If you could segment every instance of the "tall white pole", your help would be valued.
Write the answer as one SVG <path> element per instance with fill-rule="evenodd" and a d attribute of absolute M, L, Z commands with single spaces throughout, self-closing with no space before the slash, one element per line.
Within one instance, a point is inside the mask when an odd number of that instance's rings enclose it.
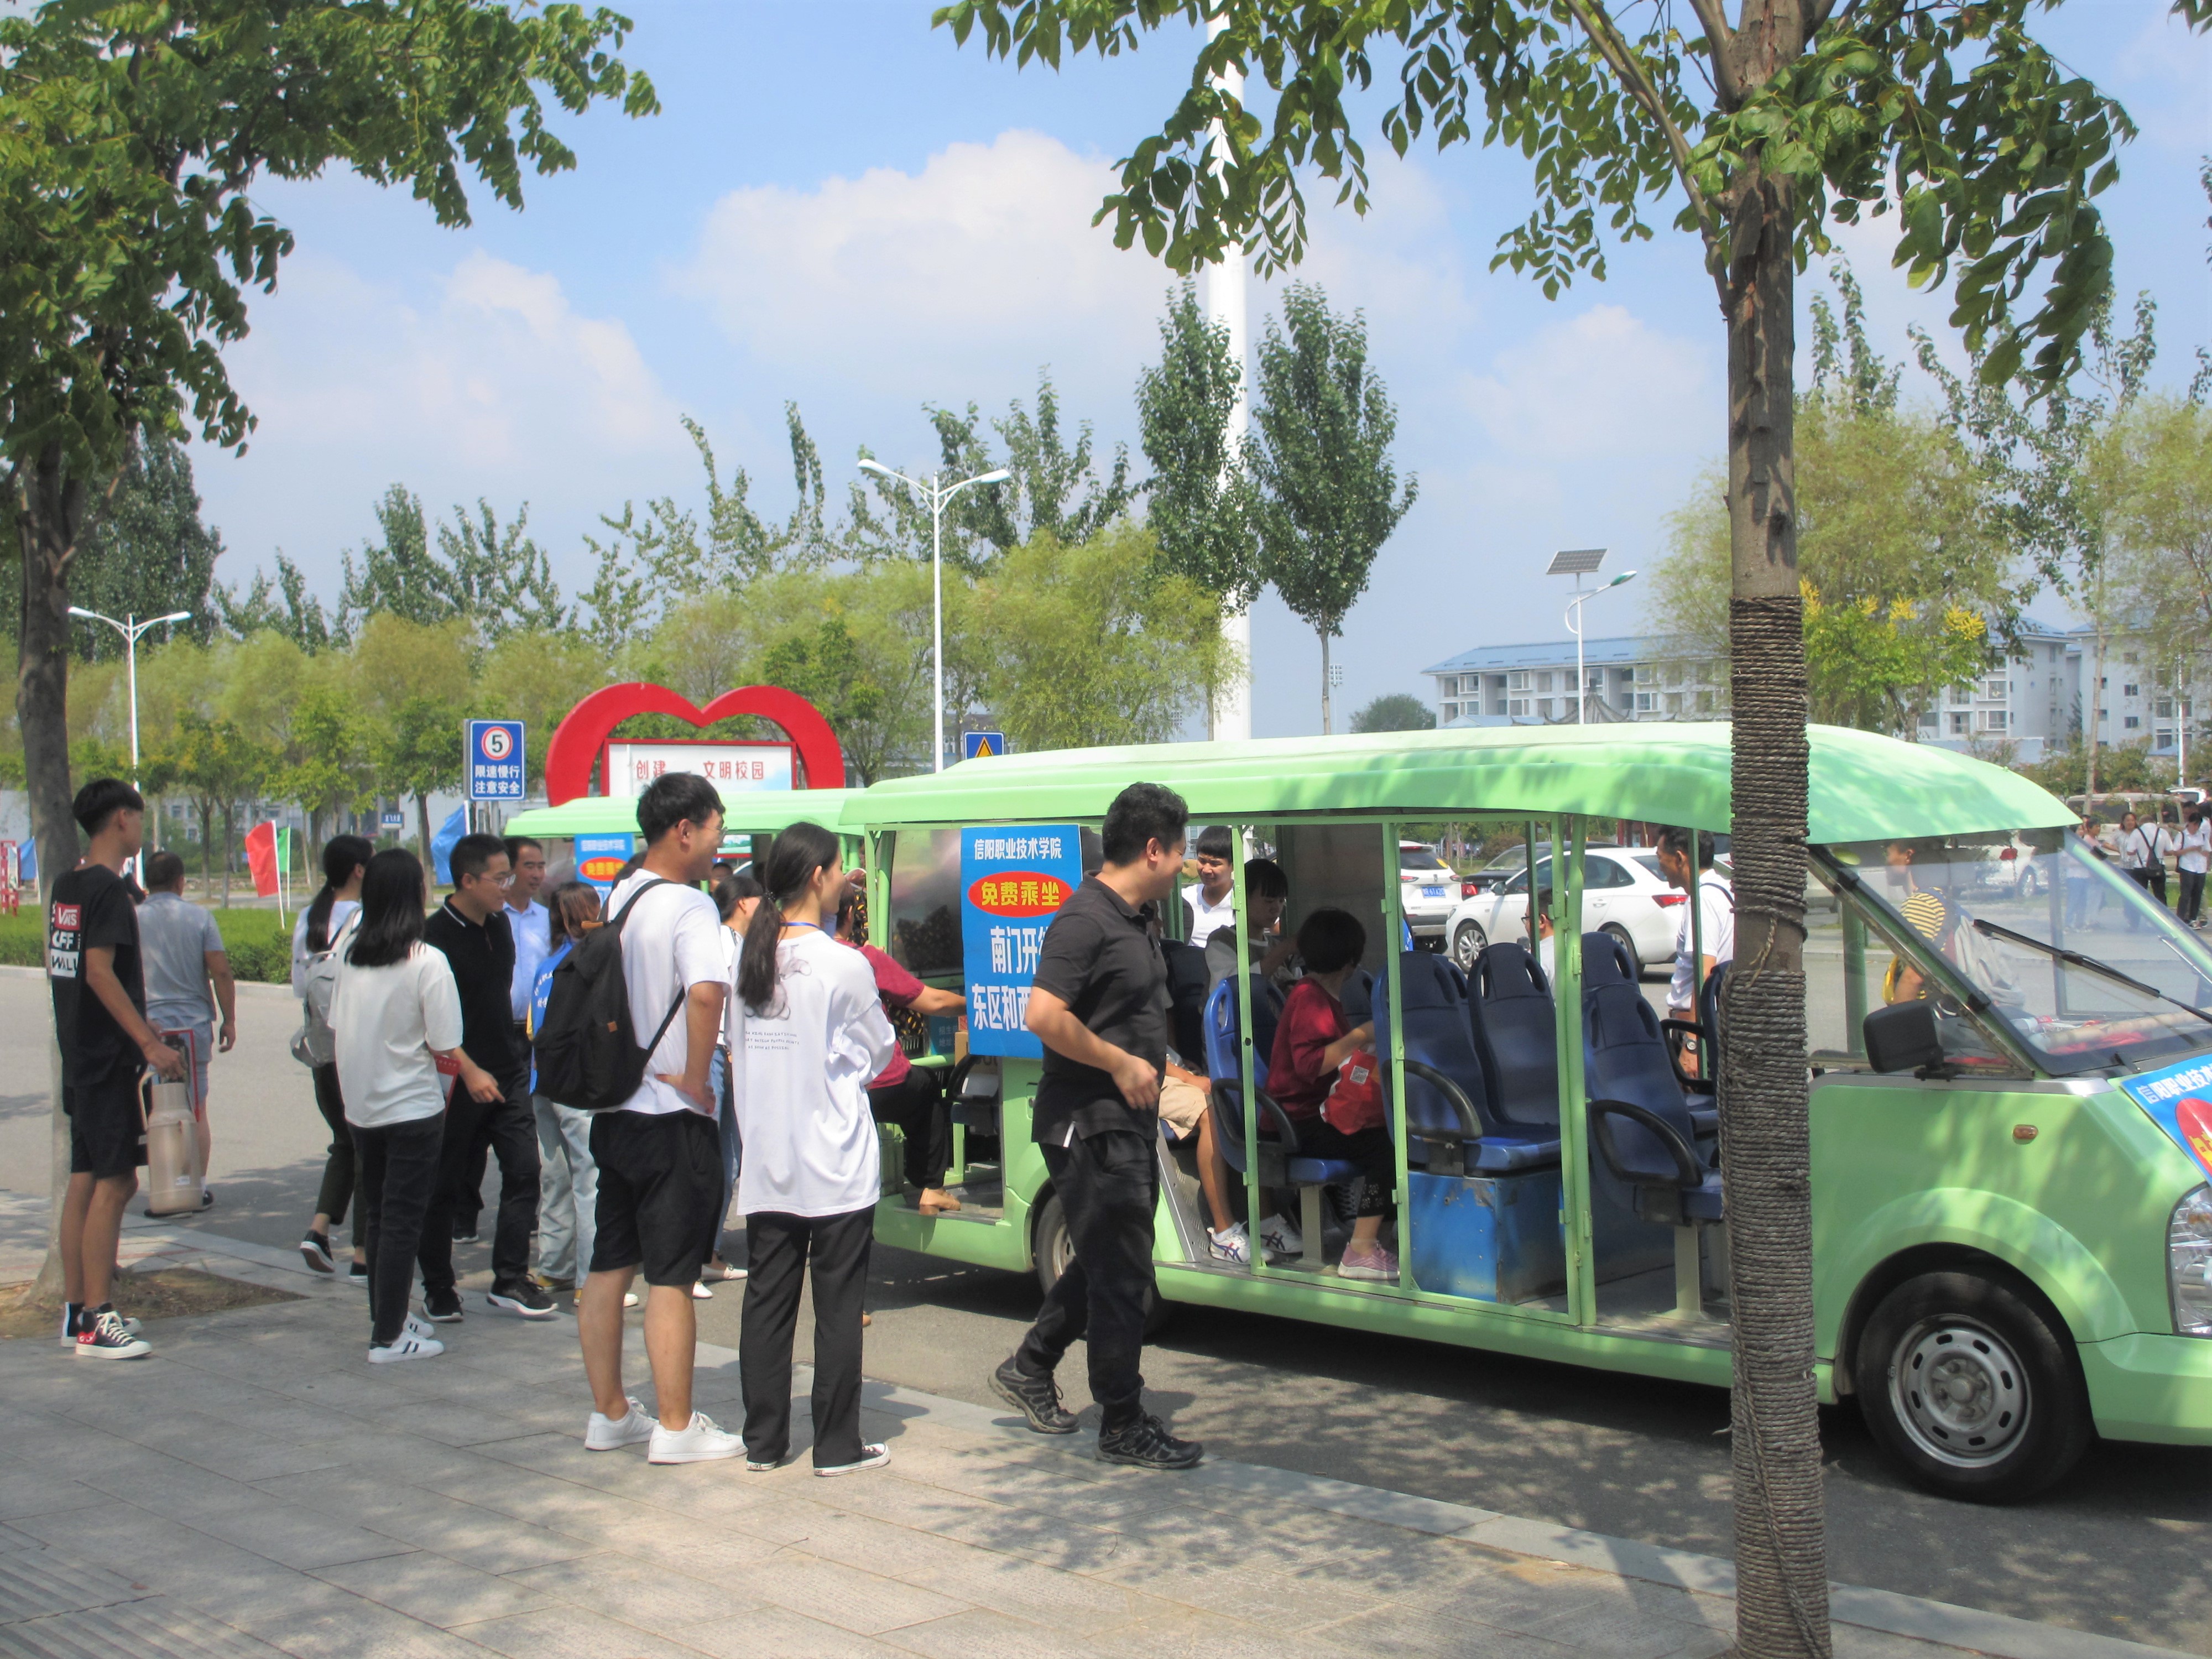
<path fill-rule="evenodd" d="M 944 696 L 942 644 L 941 515 L 946 495 L 940 490 L 939 475 L 932 474 L 930 486 L 933 516 L 933 577 L 934 714 L 933 727 L 933 771 L 941 772 L 945 766 Z"/>
<path fill-rule="evenodd" d="M 1244 388 L 1248 346 L 1246 259 L 1239 248 L 1207 270 L 1206 288 L 1209 320 L 1227 331 L 1229 349 L 1239 378 L 1239 394 L 1225 433 L 1230 452 L 1224 468 L 1224 479 L 1236 465 L 1239 447 L 1249 425 L 1249 397 Z M 1212 712 L 1212 735 L 1217 740 L 1247 741 L 1252 737 L 1251 683 L 1251 627 L 1249 609 L 1226 613 L 1222 619 L 1222 637 L 1242 665 L 1224 687 Z M 1244 77 L 1233 69 L 1216 76 L 1216 85 L 1241 100 Z M 1209 20 L 1209 38 L 1218 38 L 1228 27 L 1224 17 Z M 1226 134 L 1217 121 L 1211 131 L 1217 149 L 1226 145 Z"/>
<path fill-rule="evenodd" d="M 1577 665 L 1576 695 L 1577 724 L 1583 723 L 1586 678 L 1581 609 L 1577 602 L 1575 615 Z"/>
<path fill-rule="evenodd" d="M 138 788 L 140 767 L 138 707 L 135 667 L 135 649 L 138 632 L 135 625 L 135 616 L 127 615 L 125 629 L 127 671 L 130 707 L 131 756 L 133 788 Z"/>

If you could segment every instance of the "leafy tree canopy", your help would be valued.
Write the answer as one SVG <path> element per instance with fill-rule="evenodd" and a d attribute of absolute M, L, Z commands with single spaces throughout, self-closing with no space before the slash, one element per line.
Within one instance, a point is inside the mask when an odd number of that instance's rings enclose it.
<path fill-rule="evenodd" d="M 1378 696 L 1352 714 L 1349 729 L 1355 733 L 1422 731 L 1436 728 L 1437 718 L 1434 709 L 1417 697 L 1407 693 L 1392 693 Z"/>

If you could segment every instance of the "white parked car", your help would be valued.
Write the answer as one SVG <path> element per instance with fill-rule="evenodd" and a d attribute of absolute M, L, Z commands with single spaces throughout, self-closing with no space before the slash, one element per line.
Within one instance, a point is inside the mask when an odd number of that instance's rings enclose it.
<path fill-rule="evenodd" d="M 1436 950 L 1443 949 L 1449 918 L 1462 897 L 1462 880 L 1433 848 L 1419 842 L 1400 842 L 1401 909 L 1416 942 Z"/>
<path fill-rule="evenodd" d="M 1656 853 L 1645 848 L 1589 848 L 1583 908 L 1585 931 L 1605 931 L 1626 943 L 1639 969 L 1672 963 L 1680 914 L 1687 895 L 1669 886 L 1659 872 Z M 1466 968 L 1491 941 L 1526 939 L 1528 874 L 1525 867 L 1497 889 L 1464 900 L 1454 908 L 1446 924 L 1446 936 L 1453 959 Z M 1552 887 L 1552 859 L 1545 857 L 1534 866 L 1538 888 Z"/>

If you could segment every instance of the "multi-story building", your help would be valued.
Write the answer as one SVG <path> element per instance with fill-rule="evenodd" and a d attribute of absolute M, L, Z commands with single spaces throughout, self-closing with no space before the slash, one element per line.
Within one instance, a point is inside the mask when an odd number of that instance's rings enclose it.
<path fill-rule="evenodd" d="M 1680 642 L 1654 636 L 1588 638 L 1582 651 L 1586 701 L 1581 714 L 1587 722 L 1725 718 L 1728 695 L 1725 665 L 1710 655 L 1686 652 Z M 1436 707 L 1440 725 L 1483 726 L 1573 721 L 1577 716 L 1577 652 L 1574 640 L 1532 644 L 1475 647 L 1422 672 L 1437 681 Z"/>

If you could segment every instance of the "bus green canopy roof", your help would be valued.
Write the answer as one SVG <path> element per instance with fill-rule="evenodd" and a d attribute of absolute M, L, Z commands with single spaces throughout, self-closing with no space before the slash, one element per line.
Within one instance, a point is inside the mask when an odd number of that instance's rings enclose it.
<path fill-rule="evenodd" d="M 848 789 L 778 790 L 737 793 L 725 798 L 725 834 L 776 834 L 793 822 L 808 820 L 835 828 L 846 803 L 862 792 Z M 579 797 L 556 806 L 532 809 L 507 821 L 504 833 L 543 838 L 572 837 L 578 835 L 636 832 L 638 826 L 635 798 Z"/>
<path fill-rule="evenodd" d="M 1724 723 L 1644 723 L 1469 729 L 1062 750 L 966 760 L 939 774 L 897 779 L 847 793 L 844 828 L 1099 818 L 1121 787 L 1139 778 L 1181 793 L 1196 821 L 1267 821 L 1292 816 L 1386 812 L 1425 821 L 1492 812 L 1517 817 L 1563 813 L 1729 831 L 1731 726 Z M 1907 836 L 1954 835 L 2072 823 L 2066 804 L 2014 772 L 1948 750 L 1847 728 L 1814 725 L 1808 732 L 1811 747 L 1810 840 L 1823 844 Z"/>

